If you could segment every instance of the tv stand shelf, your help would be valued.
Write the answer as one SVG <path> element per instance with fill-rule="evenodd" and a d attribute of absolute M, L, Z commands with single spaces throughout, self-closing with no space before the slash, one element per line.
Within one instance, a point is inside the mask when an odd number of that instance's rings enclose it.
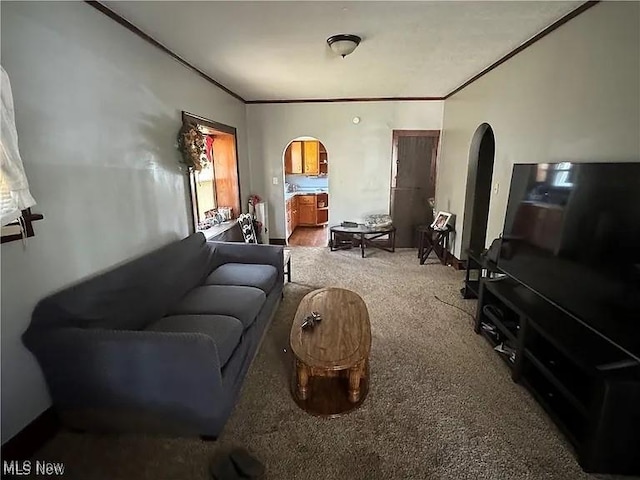
<path fill-rule="evenodd" d="M 510 277 L 496 279 L 484 278 L 480 281 L 479 298 L 474 330 L 485 337 L 494 348 L 498 345 L 505 347 L 500 355 L 511 369 L 512 379 L 527 388 L 567 437 L 574 446 L 582 468 L 587 472 L 633 474 L 640 474 L 640 455 L 637 448 L 640 443 L 640 361 L 605 336 L 556 306 Z"/>
<path fill-rule="evenodd" d="M 479 297 L 480 282 L 484 278 L 492 278 L 500 272 L 496 264 L 485 258 L 482 254 L 470 249 L 467 252 L 466 271 L 464 285 L 460 291 L 464 299 L 474 299 Z"/>

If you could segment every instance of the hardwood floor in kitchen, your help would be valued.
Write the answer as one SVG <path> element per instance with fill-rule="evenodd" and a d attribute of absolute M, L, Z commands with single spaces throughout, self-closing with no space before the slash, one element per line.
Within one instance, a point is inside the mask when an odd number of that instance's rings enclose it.
<path fill-rule="evenodd" d="M 298 226 L 289 238 L 288 243 L 291 246 L 328 246 L 328 241 L 329 227 L 306 227 Z"/>

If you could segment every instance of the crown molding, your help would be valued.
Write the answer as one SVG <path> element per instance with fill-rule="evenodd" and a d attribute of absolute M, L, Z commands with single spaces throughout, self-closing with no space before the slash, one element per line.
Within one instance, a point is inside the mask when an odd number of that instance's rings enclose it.
<path fill-rule="evenodd" d="M 558 20 L 546 28 L 524 43 L 505 55 L 497 61 L 489 66 L 449 93 L 444 98 L 445 100 L 459 92 L 485 75 L 546 36 L 551 33 L 570 20 L 576 17 L 600 2 L 600 0 L 587 1 Z"/>
<path fill-rule="evenodd" d="M 141 38 L 172 57 L 184 66 L 190 69 L 209 82 L 245 104 L 287 104 L 320 103 L 376 102 L 423 101 L 441 101 L 446 100 L 470 85 L 485 75 L 532 45 L 572 19 L 598 4 L 602 0 L 593 0 L 587 1 L 522 44 L 444 96 L 410 97 L 365 97 L 305 99 L 248 100 L 226 87 L 175 53 L 127 20 L 98 1 L 92 0 L 85 0 L 86 3 L 107 16 Z"/>
<path fill-rule="evenodd" d="M 240 101 L 246 103 L 245 99 L 217 81 L 184 59 L 162 44 L 133 24 L 112 10 L 107 7 L 99 1 L 85 0 L 85 3 L 99 11 L 125 28 L 141 38 L 170 56 L 186 67 L 190 69 L 209 82 Z"/>
<path fill-rule="evenodd" d="M 359 102 L 386 102 L 409 101 L 439 101 L 444 100 L 444 97 L 361 97 L 352 97 L 348 98 L 330 98 L 308 99 L 291 99 L 263 100 L 249 100 L 244 103 L 251 104 L 280 104 L 303 103 L 336 103 Z"/>

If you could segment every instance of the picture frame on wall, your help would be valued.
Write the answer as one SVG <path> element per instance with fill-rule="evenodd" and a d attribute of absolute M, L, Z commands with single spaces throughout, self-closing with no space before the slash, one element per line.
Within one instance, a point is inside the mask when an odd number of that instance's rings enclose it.
<path fill-rule="evenodd" d="M 437 231 L 442 231 L 446 230 L 452 214 L 448 212 L 443 211 L 439 211 L 435 217 L 434 222 L 429 226 L 433 229 Z"/>

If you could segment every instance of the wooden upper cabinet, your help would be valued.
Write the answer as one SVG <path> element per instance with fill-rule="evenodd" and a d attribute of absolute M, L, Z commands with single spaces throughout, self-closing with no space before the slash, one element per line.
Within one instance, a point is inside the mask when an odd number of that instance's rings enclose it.
<path fill-rule="evenodd" d="M 287 148 L 285 152 L 285 174 L 303 174 L 303 142 L 299 141 L 294 141 Z"/>
<path fill-rule="evenodd" d="M 322 175 L 327 175 L 328 173 L 328 158 L 326 150 L 324 147 L 324 145 L 320 143 L 319 146 L 319 174 Z"/>
<path fill-rule="evenodd" d="M 291 149 L 291 145 L 290 145 L 286 148 L 285 153 L 285 159 L 284 164 L 285 174 L 291 174 L 292 166 Z"/>
<path fill-rule="evenodd" d="M 326 151 L 320 147 L 319 141 L 293 141 L 287 148 L 285 152 L 285 174 L 295 174 L 318 175 L 327 173 Z"/>
<path fill-rule="evenodd" d="M 319 164 L 319 142 L 315 141 L 303 141 L 304 147 L 304 165 L 303 172 L 308 175 L 317 175 L 320 173 Z"/>

